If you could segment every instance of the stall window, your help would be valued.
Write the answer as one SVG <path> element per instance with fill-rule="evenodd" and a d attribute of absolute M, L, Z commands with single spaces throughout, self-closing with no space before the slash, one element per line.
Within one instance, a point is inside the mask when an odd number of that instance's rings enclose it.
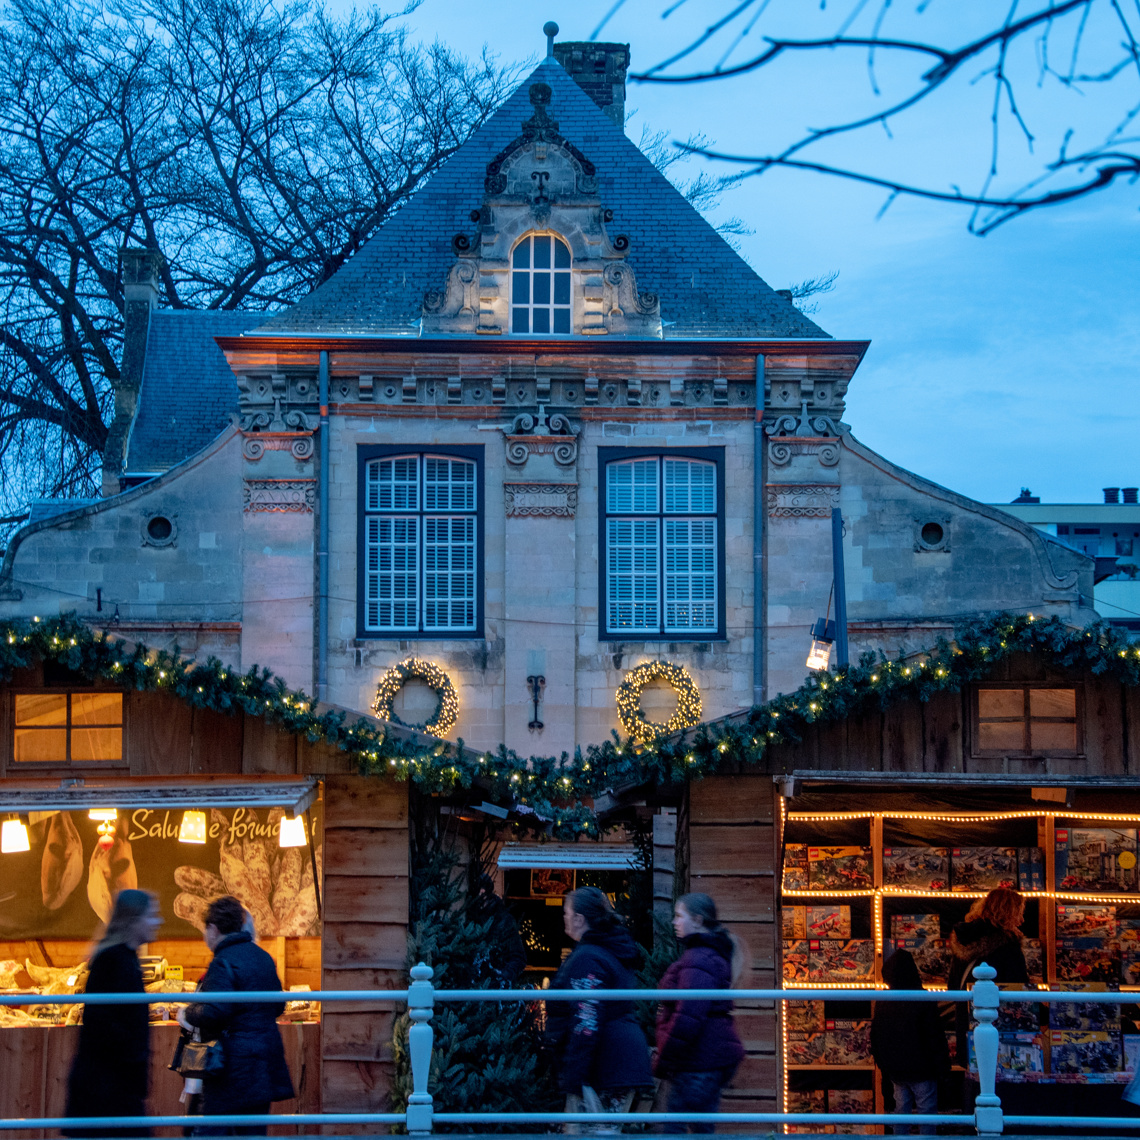
<path fill-rule="evenodd" d="M 15 694 L 13 758 L 15 762 L 64 764 L 121 761 L 123 757 L 123 697 L 121 692 L 89 691 L 85 692 L 40 692 Z"/>
<path fill-rule="evenodd" d="M 1006 686 L 977 688 L 975 704 L 975 755 L 1072 755 L 1081 751 L 1078 712 L 1078 694 L 1075 688 Z"/>

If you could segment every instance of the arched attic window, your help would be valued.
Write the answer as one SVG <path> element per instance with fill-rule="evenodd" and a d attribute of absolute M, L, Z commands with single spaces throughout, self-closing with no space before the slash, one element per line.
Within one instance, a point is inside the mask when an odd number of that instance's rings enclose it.
<path fill-rule="evenodd" d="M 511 333 L 530 335 L 571 334 L 571 254 L 568 246 L 558 235 L 548 234 L 529 234 L 515 246 L 512 255 L 511 290 Z"/>

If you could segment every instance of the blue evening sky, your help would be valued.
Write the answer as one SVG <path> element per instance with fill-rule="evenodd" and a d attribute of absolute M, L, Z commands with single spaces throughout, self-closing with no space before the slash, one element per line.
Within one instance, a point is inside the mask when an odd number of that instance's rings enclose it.
<path fill-rule="evenodd" d="M 1026 484 L 1045 501 L 1098 502 L 1102 485 L 1140 485 L 1140 463 L 1135 454 L 1140 372 L 1140 241 L 1137 187 L 1124 185 L 1068 205 L 1032 213 L 979 238 L 967 232 L 967 208 L 899 198 L 881 215 L 885 191 L 803 172 L 779 171 L 746 180 L 725 197 L 713 216 L 739 216 L 755 231 L 738 242 L 747 261 L 776 289 L 838 269 L 835 292 L 820 298 L 813 318 L 835 337 L 868 339 L 873 343 L 850 388 L 846 418 L 860 440 L 906 468 L 983 501 L 1009 501 Z M 637 112 L 627 130 L 637 140 L 643 124 L 681 139 L 702 131 L 723 152 L 765 154 L 810 127 L 884 105 L 921 66 L 878 60 L 879 97 L 870 92 L 866 54 L 852 52 L 850 57 L 787 61 L 771 73 L 692 86 L 630 85 L 626 107 Z M 957 182 L 968 193 L 979 189 L 988 164 L 991 88 L 978 65 L 911 119 L 836 143 L 818 157 L 944 189 Z M 415 35 L 475 55 L 486 43 L 504 63 L 537 62 L 545 52 L 542 23 L 555 19 L 562 39 L 589 39 L 615 0 L 499 0 L 491 5 L 428 0 L 407 20 Z M 1039 45 L 1030 44 L 1009 62 L 1016 93 L 1035 141 L 1033 154 L 1006 119 L 1000 168 L 1008 189 L 1058 152 L 1066 129 L 1076 129 L 1069 149 L 1099 141 L 1138 95 L 1134 72 L 1107 89 L 1093 85 L 1075 93 L 1048 79 L 1038 83 Z M 630 43 L 634 72 L 660 62 L 733 5 L 726 0 L 687 0 L 666 20 L 661 13 L 677 0 L 625 0 L 597 38 Z M 881 34 L 915 38 L 925 31 L 954 43 L 965 41 L 1000 7 L 989 0 L 901 0 Z M 729 61 L 750 57 L 760 32 L 808 36 L 832 33 L 844 13 L 858 6 L 776 0 Z M 1114 30 L 1096 26 L 1086 29 L 1084 66 L 1111 63 Z M 696 62 L 714 64 L 729 43 L 718 39 Z M 1050 47 L 1057 58 L 1072 44 L 1059 33 Z M 850 34 L 871 31 L 866 18 Z M 710 163 L 714 174 L 733 169 Z"/>

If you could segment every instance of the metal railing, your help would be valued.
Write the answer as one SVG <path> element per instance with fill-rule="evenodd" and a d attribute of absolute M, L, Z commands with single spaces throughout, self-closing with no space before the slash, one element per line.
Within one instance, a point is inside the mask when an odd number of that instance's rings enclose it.
<path fill-rule="evenodd" d="M 1140 1117 L 1088 1117 L 1004 1115 L 996 1090 L 999 1032 L 995 1025 L 1001 1003 L 1122 1003 L 1120 992 L 1003 991 L 995 984 L 996 971 L 984 963 L 973 970 L 975 984 L 970 991 L 921 991 L 862 989 L 815 989 L 643 990 L 442 990 L 431 986 L 432 969 L 422 963 L 411 969 L 412 983 L 407 990 L 306 991 L 306 1002 L 406 1002 L 410 1019 L 409 1046 L 413 1088 L 405 1112 L 255 1114 L 195 1116 L 181 1115 L 0 1119 L 0 1131 L 94 1127 L 104 1130 L 191 1125 L 227 1127 L 267 1125 L 309 1127 L 377 1125 L 403 1125 L 411 1136 L 429 1136 L 436 1124 L 456 1125 L 661 1124 L 712 1123 L 743 1125 L 953 1125 L 976 1130 L 980 1137 L 999 1137 L 1005 1127 L 1096 1128 L 1140 1133 Z M 653 1001 L 686 999 L 777 1002 L 815 1000 L 833 1002 L 968 1002 L 977 1025 L 972 1030 L 979 1088 L 973 1112 L 954 1114 L 731 1112 L 626 1112 L 622 1113 L 558 1112 L 436 1112 L 428 1086 L 433 1044 L 432 1016 L 436 1003 L 582 1001 L 588 994 L 588 1001 Z M 172 1004 L 172 994 L 0 995 L 0 1006 L 47 1005 Z M 247 1004 L 288 1000 L 287 993 L 210 991 L 210 1004 Z"/>

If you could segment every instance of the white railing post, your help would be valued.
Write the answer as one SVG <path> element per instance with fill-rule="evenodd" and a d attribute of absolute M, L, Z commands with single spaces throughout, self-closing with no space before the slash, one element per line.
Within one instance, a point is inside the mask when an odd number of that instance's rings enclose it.
<path fill-rule="evenodd" d="M 1000 1100 L 996 1093 L 996 1081 L 999 1035 L 994 1023 L 999 1013 L 999 991 L 995 982 L 996 970 L 984 963 L 973 969 L 974 984 L 971 1000 L 973 1016 L 978 1023 L 973 1031 L 980 1089 L 975 1104 L 975 1127 L 979 1136 L 1000 1136 L 1003 1131 L 1003 1119 Z"/>
<path fill-rule="evenodd" d="M 409 971 L 413 980 L 408 992 L 408 1009 L 412 1024 L 409 1030 L 409 1051 L 411 1063 L 413 1090 L 408 1100 L 406 1127 L 409 1135 L 427 1136 L 432 1132 L 433 1114 L 433 1101 L 428 1086 L 433 1040 L 433 1030 L 430 1024 L 433 1012 L 434 990 L 431 981 L 433 970 L 421 962 Z"/>

